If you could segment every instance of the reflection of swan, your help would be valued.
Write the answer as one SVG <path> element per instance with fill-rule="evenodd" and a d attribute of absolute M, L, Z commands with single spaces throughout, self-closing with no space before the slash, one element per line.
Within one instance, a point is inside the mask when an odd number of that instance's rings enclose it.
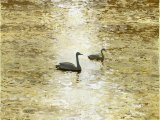
<path fill-rule="evenodd" d="M 59 63 L 59 65 L 56 65 L 56 67 L 58 70 L 67 71 L 80 72 L 81 72 L 81 67 L 79 63 L 78 55 L 83 55 L 81 53 L 77 52 L 76 54 L 77 68 L 74 64 L 67 62 Z"/>
<path fill-rule="evenodd" d="M 104 56 L 103 51 L 105 51 L 104 47 L 101 51 L 101 55 L 97 54 L 90 55 L 87 57 L 91 60 L 95 60 L 99 61 L 99 59 L 102 63 L 104 60 Z"/>

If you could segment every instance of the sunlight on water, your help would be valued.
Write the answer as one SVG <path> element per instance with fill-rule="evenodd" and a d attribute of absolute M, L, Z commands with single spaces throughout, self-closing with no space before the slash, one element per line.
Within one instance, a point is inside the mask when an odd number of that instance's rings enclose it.
<path fill-rule="evenodd" d="M 91 79 L 95 79 L 95 78 L 94 74 L 93 76 L 91 71 L 92 69 L 99 70 L 101 66 L 95 63 L 91 63 L 87 58 L 87 54 L 92 45 L 90 39 L 94 39 L 94 37 L 88 30 L 86 23 L 86 19 L 82 12 L 80 8 L 73 6 L 68 10 L 68 15 L 64 18 L 66 18 L 66 26 L 70 28 L 70 30 L 66 29 L 62 30 L 60 35 L 57 36 L 63 36 L 59 42 L 58 43 L 61 49 L 57 52 L 59 53 L 58 61 L 67 61 L 75 63 L 75 53 L 78 51 L 85 55 L 79 57 L 81 66 L 83 67 L 83 72 L 79 75 L 75 77 L 78 77 L 72 80 L 77 80 L 84 81 L 77 85 L 78 88 L 73 87 L 73 84 L 75 84 L 75 81 L 70 81 L 71 76 L 69 75 L 72 75 L 68 73 L 67 75 L 63 75 L 62 76 L 63 72 L 58 79 L 63 86 L 66 86 L 64 87 L 65 88 L 60 90 L 59 95 L 62 96 L 63 101 L 64 99 L 69 104 L 68 107 L 69 108 L 79 105 L 95 104 L 98 100 L 97 96 L 96 98 L 93 92 L 89 92 L 86 87 L 85 87 L 87 83 L 86 82 Z"/>
<path fill-rule="evenodd" d="M 68 17 L 67 16 L 68 20 L 67 18 L 68 23 L 65 24 L 67 24 L 71 26 L 71 27 L 75 26 L 74 27 L 81 25 L 85 23 L 85 20 L 82 13 L 80 9 L 73 6 L 73 8 L 72 6 L 70 10 L 69 8 Z"/>

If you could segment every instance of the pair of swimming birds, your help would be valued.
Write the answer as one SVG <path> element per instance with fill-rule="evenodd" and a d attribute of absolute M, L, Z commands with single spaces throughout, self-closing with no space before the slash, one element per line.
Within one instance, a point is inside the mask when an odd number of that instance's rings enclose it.
<path fill-rule="evenodd" d="M 58 64 L 60 65 L 56 65 L 56 68 L 59 70 L 66 71 L 81 72 L 81 70 L 82 70 L 80 65 L 78 56 L 80 55 L 84 55 L 78 52 L 76 54 L 76 58 L 77 66 L 75 66 L 74 64 L 67 62 L 63 62 Z M 95 60 L 103 62 L 104 60 L 104 56 L 103 51 L 105 51 L 105 49 L 102 49 L 101 51 L 101 55 L 97 54 L 90 55 L 87 57 L 91 60 Z"/>

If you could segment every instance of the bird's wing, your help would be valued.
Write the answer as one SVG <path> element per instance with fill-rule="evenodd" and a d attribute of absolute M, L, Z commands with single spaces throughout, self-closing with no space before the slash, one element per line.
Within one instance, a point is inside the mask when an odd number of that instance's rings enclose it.
<path fill-rule="evenodd" d="M 76 69 L 75 65 L 71 63 L 67 62 L 62 62 L 64 63 L 60 63 L 60 67 L 63 69 Z"/>
<path fill-rule="evenodd" d="M 92 59 L 96 59 L 102 57 L 98 54 L 93 54 L 95 55 L 90 55 L 88 56 Z"/>
<path fill-rule="evenodd" d="M 62 62 L 64 63 L 60 63 L 60 65 L 63 65 L 74 66 L 74 64 L 69 62 Z"/>
<path fill-rule="evenodd" d="M 96 57 L 100 57 L 100 55 L 99 54 L 95 54 L 92 56 Z"/>

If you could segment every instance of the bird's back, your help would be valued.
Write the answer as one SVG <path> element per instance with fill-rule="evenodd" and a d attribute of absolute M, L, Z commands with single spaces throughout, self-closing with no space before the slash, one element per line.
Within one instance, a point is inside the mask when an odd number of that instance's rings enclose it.
<path fill-rule="evenodd" d="M 89 55 L 88 58 L 91 60 L 97 60 L 101 59 L 101 56 L 97 54 L 93 55 Z"/>
<path fill-rule="evenodd" d="M 77 69 L 75 65 L 71 63 L 67 62 L 62 62 L 64 63 L 61 63 L 55 67 L 59 68 L 57 69 L 66 70 L 76 70 Z"/>

